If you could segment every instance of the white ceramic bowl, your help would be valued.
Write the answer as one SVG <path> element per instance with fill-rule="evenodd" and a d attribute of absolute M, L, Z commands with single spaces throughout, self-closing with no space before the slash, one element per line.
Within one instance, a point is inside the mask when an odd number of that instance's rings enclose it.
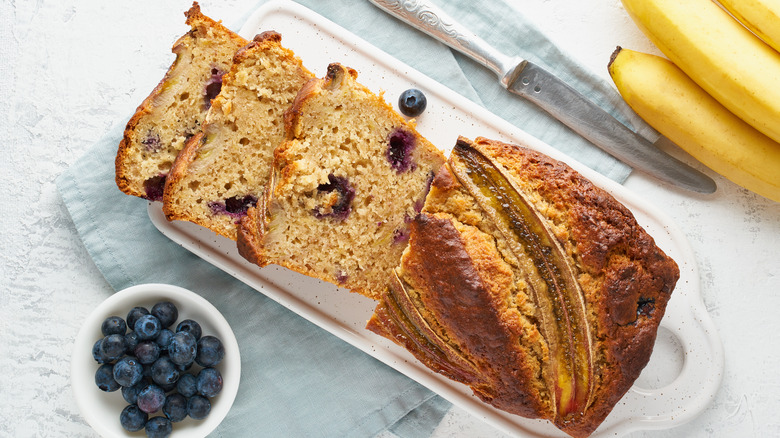
<path fill-rule="evenodd" d="M 204 335 L 213 335 L 221 340 L 225 348 L 225 357 L 216 367 L 223 376 L 223 389 L 217 396 L 211 399 L 212 407 L 209 415 L 204 420 L 197 420 L 187 417 L 184 421 L 173 423 L 172 437 L 204 437 L 214 430 L 226 416 L 236 398 L 240 377 L 240 353 L 234 333 L 220 312 L 203 297 L 180 287 L 163 284 L 145 284 L 131 287 L 115 293 L 98 306 L 87 318 L 76 339 L 71 362 L 71 382 L 77 406 L 88 423 L 103 437 L 136 437 L 145 436 L 144 431 L 129 432 L 121 427 L 119 417 L 122 410 L 127 404 L 120 390 L 108 393 L 101 390 L 95 384 L 94 375 L 99 366 L 92 356 L 92 348 L 95 342 L 102 337 L 101 325 L 105 318 L 114 315 L 126 318 L 128 312 L 135 306 L 143 306 L 149 309 L 158 302 L 167 300 L 175 304 L 179 312 L 179 318 L 172 326 L 185 319 L 193 319 L 201 325 Z M 159 411 L 149 416 L 161 416 L 163 412 Z"/>

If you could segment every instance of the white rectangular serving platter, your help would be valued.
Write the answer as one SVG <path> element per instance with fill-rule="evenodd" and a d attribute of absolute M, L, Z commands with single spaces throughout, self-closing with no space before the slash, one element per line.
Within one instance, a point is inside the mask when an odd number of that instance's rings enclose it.
<path fill-rule="evenodd" d="M 665 429 L 677 426 L 695 417 L 710 403 L 721 383 L 724 361 L 720 340 L 702 302 L 696 261 L 685 237 L 667 217 L 626 189 L 535 138 L 301 5 L 285 0 L 278 0 L 264 4 L 250 17 L 239 33 L 248 39 L 265 30 L 274 30 L 282 34 L 282 43 L 302 58 L 305 66 L 316 75 L 323 76 L 329 63 L 338 62 L 358 70 L 359 81 L 377 93 L 383 90 L 390 101 L 409 87 L 424 90 L 429 105 L 417 122 L 418 131 L 448 154 L 459 134 L 472 139 L 479 136 L 525 145 L 565 162 L 627 206 L 660 247 L 679 264 L 681 275 L 667 309 L 650 362 L 638 380 L 592 436 L 596 437 L 617 436 L 636 430 Z M 404 349 L 364 328 L 375 307 L 374 301 L 324 282 L 306 277 L 277 266 L 260 268 L 239 256 L 235 243 L 206 229 L 187 222 L 168 222 L 162 213 L 160 203 L 149 203 L 148 213 L 155 226 L 170 239 L 317 325 L 411 378 L 467 411 L 508 434 L 538 437 L 560 437 L 567 436 L 546 421 L 525 419 L 496 409 L 473 396 L 469 388 L 430 371 Z"/>

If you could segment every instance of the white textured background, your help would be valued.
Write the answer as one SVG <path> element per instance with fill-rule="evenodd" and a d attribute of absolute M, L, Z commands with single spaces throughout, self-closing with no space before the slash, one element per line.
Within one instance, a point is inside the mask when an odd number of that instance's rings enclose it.
<path fill-rule="evenodd" d="M 88 149 L 91 143 L 131 112 L 159 80 L 172 59 L 169 46 L 183 30 L 183 13 L 191 1 L 0 0 L 0 173 L 4 187 L 0 192 L 0 369 L 0 437 L 94 436 L 74 405 L 69 380 L 69 363 L 73 340 L 85 315 L 112 292 L 83 248 L 56 191 L 54 179 Z M 721 190 L 711 197 L 695 197 L 658 188 L 641 177 L 631 177 L 626 185 L 671 216 L 688 237 L 699 260 L 704 300 L 722 336 L 727 357 L 723 386 L 713 404 L 699 418 L 674 430 L 637 433 L 633 437 L 780 437 L 780 322 L 777 315 L 780 308 L 780 205 L 758 197 L 716 176 Z M 608 57 L 616 45 L 647 51 L 655 51 L 629 19 L 618 0 L 513 0 L 514 4 L 550 33 L 555 42 L 605 78 Z M 454 408 L 434 436 L 497 436 L 495 430 Z M 205 13 L 233 24 L 256 0 L 200 1 Z"/>

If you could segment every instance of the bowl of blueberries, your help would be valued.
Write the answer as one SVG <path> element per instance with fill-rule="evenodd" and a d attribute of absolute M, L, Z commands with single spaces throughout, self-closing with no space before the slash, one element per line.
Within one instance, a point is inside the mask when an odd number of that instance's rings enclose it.
<path fill-rule="evenodd" d="M 76 338 L 71 363 L 71 383 L 79 410 L 93 428 L 103 437 L 139 436 L 158 437 L 204 437 L 214 430 L 226 416 L 236 398 L 240 377 L 240 354 L 236 339 L 230 326 L 218 310 L 200 295 L 177 286 L 162 284 L 145 284 L 131 287 L 115 293 L 98 306 L 88 317 Z"/>

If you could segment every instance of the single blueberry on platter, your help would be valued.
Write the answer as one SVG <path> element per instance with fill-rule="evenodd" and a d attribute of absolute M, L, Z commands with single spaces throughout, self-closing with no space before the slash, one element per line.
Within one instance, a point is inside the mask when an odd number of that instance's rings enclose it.
<path fill-rule="evenodd" d="M 408 89 L 401 94 L 398 102 L 399 110 L 405 115 L 409 117 L 416 117 L 423 113 L 427 106 L 427 99 L 424 93 L 418 89 Z"/>

